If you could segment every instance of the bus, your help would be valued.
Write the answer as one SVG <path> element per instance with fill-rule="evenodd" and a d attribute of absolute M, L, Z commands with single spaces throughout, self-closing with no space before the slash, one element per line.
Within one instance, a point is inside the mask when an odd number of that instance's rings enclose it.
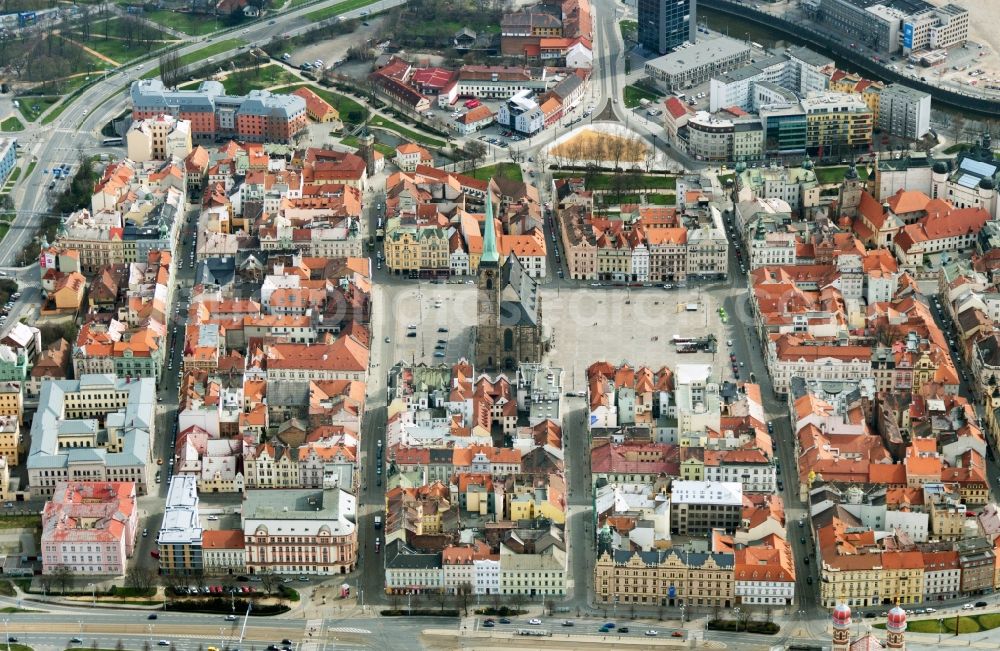
<path fill-rule="evenodd" d="M 102 146 L 114 146 L 123 144 L 123 138 L 119 137 L 115 137 L 111 138 L 104 138 L 102 141 Z"/>
<path fill-rule="evenodd" d="M 551 631 L 544 629 L 526 629 L 522 628 L 515 631 L 516 635 L 525 636 L 547 637 L 552 635 Z"/>

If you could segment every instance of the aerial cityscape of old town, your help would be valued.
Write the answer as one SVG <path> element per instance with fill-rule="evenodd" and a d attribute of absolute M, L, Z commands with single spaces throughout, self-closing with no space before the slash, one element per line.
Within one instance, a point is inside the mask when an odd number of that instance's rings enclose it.
<path fill-rule="evenodd" d="M 627 650 L 850 651 L 1000 647 L 1000 0 L 6 0 L 0 4 L 0 622 L 0 651 L 373 651 Z"/>

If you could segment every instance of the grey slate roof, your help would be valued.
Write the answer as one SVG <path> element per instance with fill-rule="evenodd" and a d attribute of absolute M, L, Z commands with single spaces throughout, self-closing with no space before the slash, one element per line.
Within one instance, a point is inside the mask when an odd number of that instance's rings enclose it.
<path fill-rule="evenodd" d="M 142 110 L 160 111 L 167 114 L 175 114 L 181 112 L 201 112 L 212 113 L 221 108 L 229 108 L 243 115 L 273 116 L 287 119 L 293 115 L 305 112 L 305 100 L 297 95 L 277 95 L 265 90 L 254 90 L 245 96 L 229 96 L 220 82 L 210 80 L 202 82 L 196 90 L 168 90 L 159 79 L 136 80 L 130 88 L 130 96 L 134 107 Z"/>
<path fill-rule="evenodd" d="M 500 295 L 500 308 L 499 317 L 500 325 L 510 326 L 515 325 L 538 325 L 538 312 L 540 297 L 537 283 L 526 271 L 516 255 L 510 254 L 501 269 Z"/>
<path fill-rule="evenodd" d="M 121 379 L 112 374 L 86 374 L 77 380 L 45 380 L 41 385 L 38 410 L 32 422 L 30 435 L 31 441 L 27 462 L 28 469 L 44 469 L 63 468 L 72 463 L 101 462 L 113 467 L 135 466 L 145 464 L 150 457 L 150 445 L 156 402 L 154 378 Z M 59 448 L 59 436 L 67 436 L 98 433 L 98 423 L 92 419 L 66 419 L 65 414 L 66 395 L 82 391 L 98 391 L 103 389 L 116 392 L 128 392 L 125 407 L 117 411 L 109 411 L 106 417 L 106 427 L 121 430 L 122 452 L 109 453 L 103 448 Z"/>

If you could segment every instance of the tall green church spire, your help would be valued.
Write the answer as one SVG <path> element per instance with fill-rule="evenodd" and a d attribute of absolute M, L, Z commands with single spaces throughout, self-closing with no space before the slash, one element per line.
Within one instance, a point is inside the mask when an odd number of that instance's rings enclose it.
<path fill-rule="evenodd" d="M 487 189 L 485 219 L 484 229 L 485 227 L 483 250 L 480 260 L 480 265 L 486 264 L 496 266 L 499 261 L 499 256 L 496 243 L 495 226 L 493 213 L 491 193 Z"/>

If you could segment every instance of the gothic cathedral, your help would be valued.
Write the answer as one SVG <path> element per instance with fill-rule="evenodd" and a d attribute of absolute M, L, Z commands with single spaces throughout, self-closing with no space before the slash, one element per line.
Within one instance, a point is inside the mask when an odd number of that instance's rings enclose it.
<path fill-rule="evenodd" d="M 542 322 L 541 296 L 537 282 L 531 278 L 513 252 L 501 263 L 498 249 L 492 197 L 488 191 L 485 210 L 483 250 L 478 267 L 478 319 L 475 340 L 475 370 L 507 371 L 516 369 L 521 362 L 540 362 L 545 350 Z"/>

